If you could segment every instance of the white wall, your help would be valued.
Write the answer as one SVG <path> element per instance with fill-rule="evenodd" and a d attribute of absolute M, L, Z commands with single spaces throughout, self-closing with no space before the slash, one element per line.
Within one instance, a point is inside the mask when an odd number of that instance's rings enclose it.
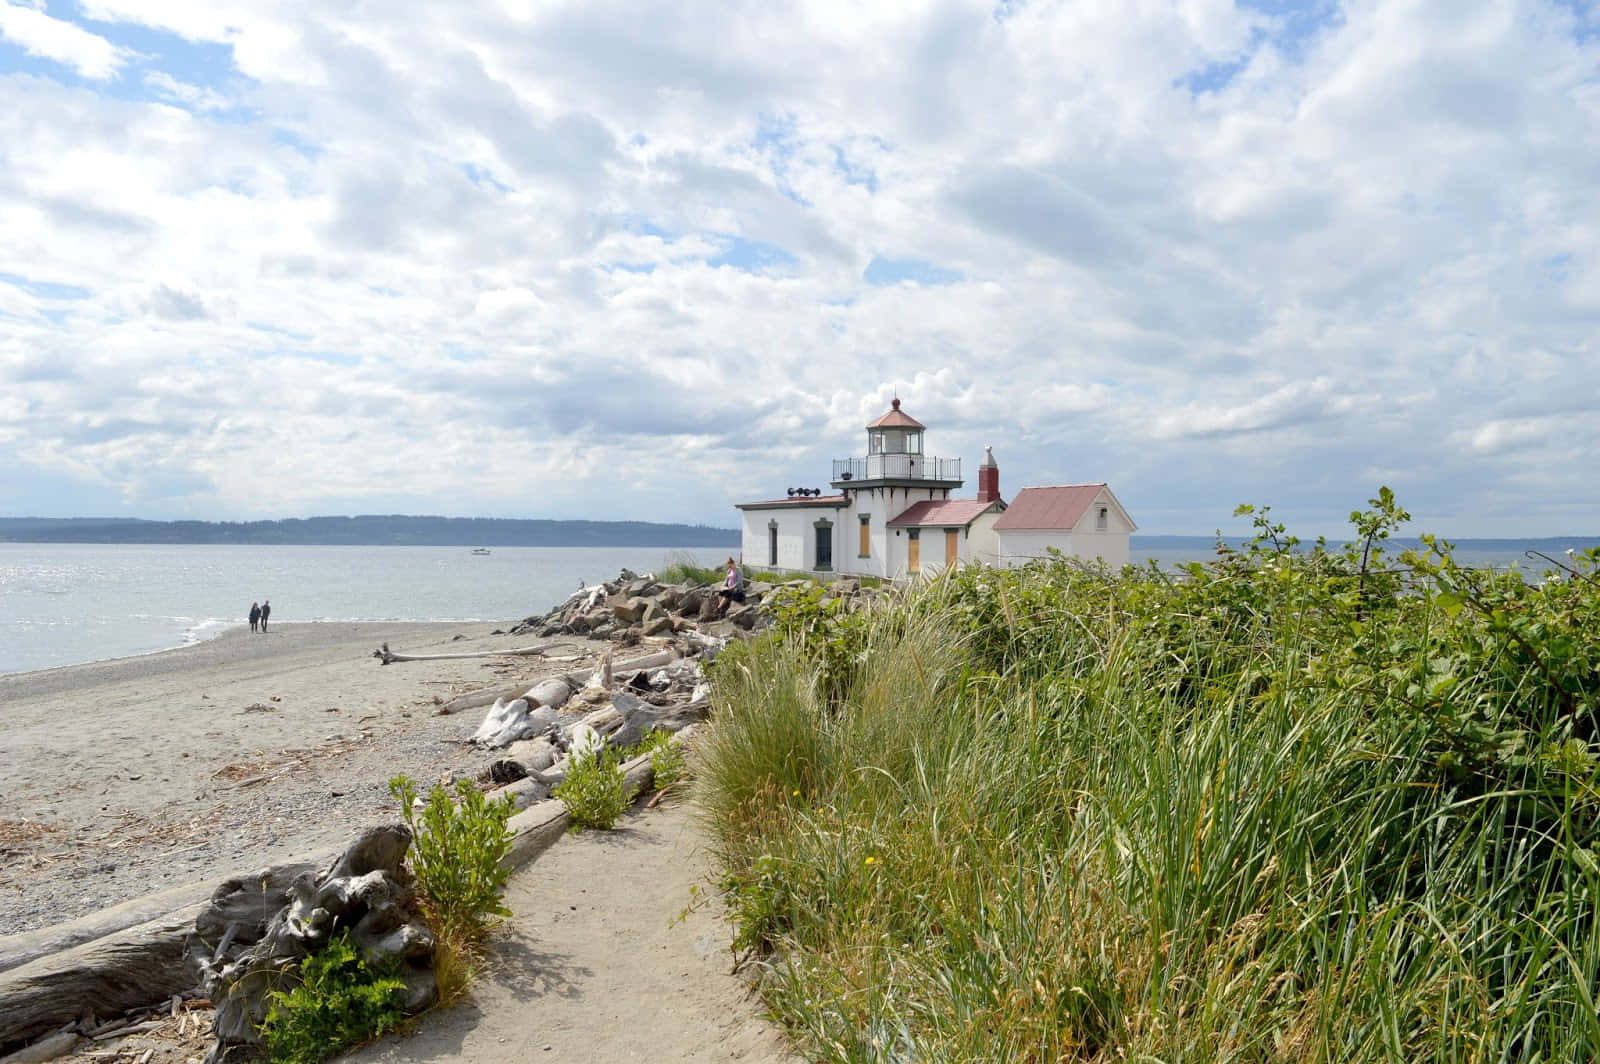
<path fill-rule="evenodd" d="M 1021 565 L 1032 559 L 1046 557 L 1051 546 L 1067 556 L 1087 561 L 1102 559 L 1114 569 L 1128 564 L 1130 556 L 1129 534 L 1125 533 L 1085 531 L 1064 532 L 1015 530 L 998 533 L 998 564 L 1004 566 Z"/>
<path fill-rule="evenodd" d="M 981 515 L 972 522 L 969 534 L 964 542 L 963 560 L 994 566 L 1000 564 L 999 553 L 1000 549 L 998 536 L 993 527 L 1002 514 L 996 512 L 990 512 Z"/>
<path fill-rule="evenodd" d="M 814 565 L 815 537 L 815 522 L 820 519 L 832 520 L 834 527 L 834 570 L 838 569 L 840 558 L 839 528 L 847 511 L 830 507 L 786 507 L 785 508 L 742 510 L 741 535 L 742 565 L 754 568 L 773 568 L 810 571 Z M 777 541 L 778 557 L 776 567 L 771 564 L 769 552 L 769 528 L 772 521 L 777 521 L 778 531 Z"/>

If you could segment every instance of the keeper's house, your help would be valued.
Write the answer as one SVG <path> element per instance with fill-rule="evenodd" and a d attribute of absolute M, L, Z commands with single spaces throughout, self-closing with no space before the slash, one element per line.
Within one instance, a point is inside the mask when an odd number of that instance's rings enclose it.
<path fill-rule="evenodd" d="M 867 455 L 833 461 L 832 494 L 791 489 L 787 498 L 736 504 L 742 515 L 742 559 L 747 566 L 898 578 L 968 561 L 1008 567 L 1045 555 L 1051 547 L 1068 556 L 1120 566 L 1129 562 L 1129 538 L 1136 526 L 1105 483 L 1023 488 L 1009 505 L 1000 495 L 998 467 L 989 448 L 979 467 L 976 499 L 951 498 L 962 485 L 960 458 L 939 458 L 923 452 L 923 425 L 904 412 L 897 397 L 889 411 L 867 425 Z"/>

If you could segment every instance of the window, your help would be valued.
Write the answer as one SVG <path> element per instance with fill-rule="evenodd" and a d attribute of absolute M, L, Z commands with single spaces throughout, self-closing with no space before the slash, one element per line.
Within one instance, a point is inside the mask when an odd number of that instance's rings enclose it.
<path fill-rule="evenodd" d="M 773 519 L 768 525 L 768 565 L 775 568 L 778 563 L 778 523 Z"/>
<path fill-rule="evenodd" d="M 1096 521 L 1096 530 L 1105 532 L 1108 528 L 1108 507 L 1102 506 L 1098 509 Z"/>

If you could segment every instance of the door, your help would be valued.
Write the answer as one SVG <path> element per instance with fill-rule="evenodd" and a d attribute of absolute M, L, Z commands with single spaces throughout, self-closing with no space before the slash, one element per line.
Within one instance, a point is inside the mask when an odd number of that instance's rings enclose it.
<path fill-rule="evenodd" d="M 945 566 L 952 566 L 956 564 L 958 553 L 958 541 L 959 529 L 945 529 Z"/>
<path fill-rule="evenodd" d="M 832 528 L 830 524 L 826 527 L 816 527 L 816 569 L 821 570 L 831 569 L 831 562 Z"/>
<path fill-rule="evenodd" d="M 913 573 L 920 572 L 920 547 L 919 530 L 913 529 L 908 532 L 908 571 Z"/>

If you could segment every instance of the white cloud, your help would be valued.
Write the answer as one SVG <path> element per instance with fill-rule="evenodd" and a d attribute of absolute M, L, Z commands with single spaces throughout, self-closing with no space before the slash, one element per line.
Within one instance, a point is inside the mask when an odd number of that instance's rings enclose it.
<path fill-rule="evenodd" d="M 394 13 L 278 0 L 91 0 L 80 7 L 103 37 L 11 2 L 3 9 L 8 40 L 19 11 L 104 45 L 107 67 L 51 56 L 100 80 L 131 70 L 116 94 L 0 69 L 0 394 L 11 398 L 0 460 L 60 472 L 60 498 L 0 502 L 0 511 L 74 511 L 72 484 L 116 485 L 137 514 L 241 517 L 360 510 L 366 498 L 419 510 L 732 522 L 731 501 L 821 479 L 896 391 L 929 428 L 929 450 L 971 463 L 993 444 L 1007 485 L 1109 478 L 1146 531 L 1209 532 L 1244 498 L 1332 533 L 1375 488 L 1373 471 L 1407 469 L 1419 526 L 1434 512 L 1460 523 L 1443 533 L 1544 532 L 1551 478 L 1583 479 L 1600 354 L 1591 338 L 1600 302 L 1600 196 L 1591 179 L 1600 129 L 1600 41 L 1575 35 L 1570 14 L 1544 2 L 1350 4 L 1286 44 L 1288 21 L 1224 2 L 992 7 L 976 3 L 650 8 L 632 3 L 432 5 Z M 951 283 L 872 286 L 862 276 L 875 258 L 926 263 Z M 143 27 L 137 55 L 114 31 L 125 22 Z"/>
<path fill-rule="evenodd" d="M 70 22 L 51 17 L 39 6 L 0 0 L 0 37 L 11 41 L 32 55 L 51 60 L 71 68 L 84 77 L 99 80 L 114 78 L 127 59 L 128 52 Z"/>

